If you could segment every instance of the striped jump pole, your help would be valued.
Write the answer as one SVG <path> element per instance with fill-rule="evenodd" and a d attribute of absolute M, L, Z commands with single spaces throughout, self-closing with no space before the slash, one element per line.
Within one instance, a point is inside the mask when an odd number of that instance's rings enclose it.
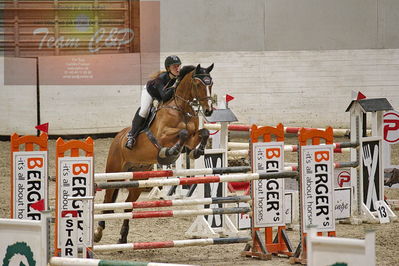
<path fill-rule="evenodd" d="M 359 146 L 358 143 L 344 142 L 340 142 L 342 143 L 334 143 L 334 153 L 345 153 L 350 152 L 351 148 L 355 148 Z M 249 148 L 249 143 L 233 142 L 228 142 L 228 148 L 234 150 L 248 150 Z M 289 152 L 297 152 L 298 150 L 298 145 L 284 145 L 284 151 Z"/>
<path fill-rule="evenodd" d="M 142 211 L 121 213 L 117 213 L 97 214 L 94 215 L 94 220 L 100 221 L 120 219 L 130 219 L 153 218 L 180 217 L 186 217 L 204 215 L 214 215 L 227 214 L 248 213 L 252 210 L 248 207 L 236 207 L 234 208 L 212 208 L 192 210 L 176 210 L 154 211 Z"/>
<path fill-rule="evenodd" d="M 96 245 L 92 248 L 94 252 L 115 251 L 137 250 L 142 249 L 151 249 L 168 248 L 179 247 L 196 246 L 200 246 L 217 245 L 224 244 L 247 243 L 253 239 L 250 237 L 240 237 L 236 238 L 211 238 L 203 239 L 181 240 L 170 241 L 158 242 L 145 242 L 122 244 Z"/>
<path fill-rule="evenodd" d="M 231 131 L 240 131 L 249 132 L 251 125 L 245 125 L 232 124 L 228 125 L 228 130 Z M 351 130 L 347 129 L 333 129 L 333 133 L 335 137 L 342 137 L 349 136 Z M 299 130 L 304 127 L 284 127 L 284 133 L 289 134 L 298 134 Z M 204 128 L 206 128 L 210 130 L 220 130 L 221 128 L 221 124 L 217 123 L 213 124 L 204 124 Z M 323 130 L 325 129 L 318 128 L 316 129 Z M 307 129 L 312 129 L 310 128 L 304 128 Z"/>
<path fill-rule="evenodd" d="M 110 203 L 94 204 L 94 209 L 97 210 L 128 209 L 151 208 L 160 207 L 179 206 L 202 205 L 219 204 L 234 203 L 243 202 L 247 202 L 251 200 L 251 196 L 232 196 L 230 197 L 223 197 L 203 198 L 197 199 L 175 200 L 164 200 L 152 201 L 132 202 Z"/>
<path fill-rule="evenodd" d="M 232 167 L 212 168 L 190 169 L 160 170 L 162 171 L 143 171 L 131 172 L 109 173 L 101 173 L 95 174 L 95 181 L 117 180 L 126 179 L 134 179 L 139 180 L 151 178 L 166 177 L 183 176 L 206 175 L 228 174 L 231 173 L 243 173 L 248 172 L 252 169 L 248 166 L 241 166 L 237 167 Z"/>
<path fill-rule="evenodd" d="M 359 166 L 359 162 L 357 161 L 353 161 L 349 162 L 339 162 L 333 163 L 334 168 L 338 169 L 343 168 L 355 168 Z M 298 165 L 296 164 L 290 164 L 292 165 L 284 166 L 284 170 L 287 171 L 298 171 Z"/>
<path fill-rule="evenodd" d="M 74 258 L 58 257 L 52 257 L 49 262 L 49 266 L 77 266 L 81 265 L 88 266 L 188 266 L 190 265 L 180 264 L 159 263 L 153 262 L 143 262 L 121 261 L 108 260 L 92 259 Z"/>
<path fill-rule="evenodd" d="M 233 182 L 247 181 L 256 180 L 266 179 L 287 178 L 298 178 L 299 174 L 295 171 L 281 171 L 283 172 L 269 173 L 258 173 L 240 174 L 236 174 L 217 176 L 192 177 L 186 178 L 155 179 L 153 180 L 143 180 L 116 182 L 97 183 L 96 185 L 98 189 L 109 189 L 132 188 L 145 188 L 161 186 L 171 186 L 186 185 L 208 183 Z"/>

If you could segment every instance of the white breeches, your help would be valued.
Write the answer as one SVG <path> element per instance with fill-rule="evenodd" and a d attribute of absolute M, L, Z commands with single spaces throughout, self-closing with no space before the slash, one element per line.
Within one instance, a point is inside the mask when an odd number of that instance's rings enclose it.
<path fill-rule="evenodd" d="M 146 86 L 144 86 L 142 90 L 141 97 L 141 107 L 139 113 L 139 115 L 143 118 L 147 118 L 148 115 L 152 104 L 153 99 L 151 95 L 148 92 Z"/>

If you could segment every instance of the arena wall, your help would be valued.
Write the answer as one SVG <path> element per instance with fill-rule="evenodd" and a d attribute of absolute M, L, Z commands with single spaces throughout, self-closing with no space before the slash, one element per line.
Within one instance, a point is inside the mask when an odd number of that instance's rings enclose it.
<path fill-rule="evenodd" d="M 177 53 L 186 65 L 200 63 L 205 67 L 215 62 L 215 67 L 212 73 L 214 80 L 214 92 L 221 98 L 226 92 L 236 98 L 229 105 L 242 123 L 275 124 L 281 122 L 288 126 L 318 126 L 349 127 L 349 116 L 344 111 L 350 102 L 352 90 L 361 91 L 369 97 L 387 97 L 395 109 L 399 108 L 399 86 L 398 65 L 399 49 L 372 49 L 368 50 L 293 51 L 276 52 L 272 51 L 256 52 L 227 52 Z M 84 134 L 117 132 L 122 128 L 130 125 L 130 121 L 139 105 L 140 85 L 95 85 L 73 86 L 40 85 L 40 122 L 50 122 L 50 134 Z M 4 86 L 5 97 L 1 97 L 1 135 L 7 135 L 15 131 L 30 133 L 37 121 L 36 96 L 36 86 Z M 111 61 L 99 61 L 99 64 L 109 64 Z"/>
<path fill-rule="evenodd" d="M 31 134 L 35 133 L 34 126 L 36 125 L 37 117 L 37 99 L 36 61 L 35 59 L 27 58 L 12 58 L 6 63 L 4 57 L 0 56 L 0 135 L 9 135 L 14 132 L 18 132 L 21 134 Z M 5 77 L 14 77 L 14 81 L 19 80 L 18 85 L 6 85 L 10 83 L 14 83 L 13 80 L 5 80 Z M 5 64 L 8 66 L 4 69 Z M 24 69 L 20 67 L 24 65 Z M 5 71 L 8 74 L 4 75 Z"/>
<path fill-rule="evenodd" d="M 179 55 L 185 64 L 216 64 L 212 74 L 214 78 L 214 93 L 218 94 L 220 101 L 227 92 L 237 98 L 229 104 L 241 123 L 275 124 L 281 122 L 288 126 L 318 126 L 349 127 L 348 115 L 344 112 L 351 99 L 351 91 L 361 91 L 369 97 L 386 97 L 395 108 L 399 109 L 398 68 L 399 49 L 398 18 L 399 2 L 392 0 L 339 0 L 335 1 L 303 0 L 253 0 L 249 1 L 229 0 L 160 0 L 161 8 L 157 12 L 141 8 L 143 18 L 152 15 L 155 24 L 143 23 L 150 28 L 158 22 L 160 12 L 160 29 L 161 69 L 166 55 L 175 54 Z M 4 64 L 4 57 L 0 57 L 0 73 L 7 73 L 20 83 L 1 83 L 0 112 L 0 135 L 8 135 L 15 131 L 21 134 L 35 134 L 34 124 L 50 122 L 50 134 L 60 135 L 77 134 L 112 133 L 130 125 L 131 119 L 139 105 L 140 92 L 153 68 L 149 62 L 158 61 L 143 53 L 149 45 L 142 44 L 141 54 L 95 55 L 90 57 L 92 69 L 96 75 L 92 83 L 74 83 L 68 84 L 49 82 L 53 81 L 55 65 L 78 57 L 73 56 L 26 58 L 8 58 L 10 64 Z M 128 79 L 132 76 L 136 77 L 134 82 Z"/>
<path fill-rule="evenodd" d="M 213 53 L 180 53 L 185 63 L 191 63 L 199 62 L 206 66 L 215 61 L 215 67 L 213 72 L 214 82 L 214 91 L 219 95 L 230 94 L 237 98 L 230 103 L 230 107 L 236 114 L 241 123 L 275 124 L 281 122 L 287 125 L 321 127 L 328 126 L 347 128 L 349 124 L 349 115 L 345 111 L 351 100 L 351 91 L 361 91 L 369 97 L 386 97 L 397 110 L 399 106 L 399 78 L 397 74 L 398 68 L 399 50 L 374 49 L 372 50 L 339 50 L 319 51 L 249 52 Z"/>
<path fill-rule="evenodd" d="M 188 52 L 261 51 L 300 50 L 331 50 L 399 48 L 398 19 L 399 2 L 395 0 L 255 0 L 248 1 L 236 0 L 160 0 L 161 6 L 161 49 L 165 52 L 175 51 Z"/>

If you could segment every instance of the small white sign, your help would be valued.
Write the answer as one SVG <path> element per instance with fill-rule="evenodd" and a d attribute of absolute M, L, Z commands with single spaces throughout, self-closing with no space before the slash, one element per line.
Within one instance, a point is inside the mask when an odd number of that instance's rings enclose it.
<path fill-rule="evenodd" d="M 334 193 L 333 166 L 333 145 L 310 145 L 308 146 L 302 146 L 300 150 L 301 162 L 301 168 L 300 172 L 301 176 L 302 217 L 302 221 L 305 234 L 309 231 L 308 227 L 316 226 L 318 232 L 335 231 Z"/>
<path fill-rule="evenodd" d="M 238 219 L 238 229 L 241 230 L 245 230 L 251 228 L 251 219 L 249 213 L 241 213 L 237 215 Z M 238 207 L 246 207 L 250 208 L 250 204 L 246 202 L 240 202 L 239 204 L 238 202 Z"/>
<path fill-rule="evenodd" d="M 384 114 L 383 119 L 383 125 L 384 141 L 385 141 L 390 144 L 394 144 L 399 143 L 399 112 L 395 111 L 389 111 Z"/>
<path fill-rule="evenodd" d="M 284 179 L 272 179 L 268 180 L 253 180 L 254 200 L 254 226 L 259 228 L 285 225 L 284 210 Z M 284 142 L 259 142 L 252 144 L 252 157 L 253 171 L 257 173 L 270 173 L 282 171 L 284 164 Z"/>
<path fill-rule="evenodd" d="M 291 224 L 292 222 L 292 216 L 293 196 L 293 192 L 286 192 L 285 195 L 285 205 L 284 203 L 285 211 L 285 224 Z"/>
<path fill-rule="evenodd" d="M 12 219 L 0 219 L 0 261 L 1 265 L 47 265 L 47 261 L 49 250 L 49 231 L 48 233 L 49 224 L 43 213 L 42 215 L 43 220 L 39 221 Z"/>
<path fill-rule="evenodd" d="M 43 201 L 44 210 L 47 210 L 48 206 L 48 191 L 47 187 L 48 181 L 47 172 L 48 168 L 47 157 L 47 151 L 32 151 L 28 152 L 22 151 L 24 152 L 13 152 L 13 169 L 14 177 L 13 186 L 13 217 L 16 219 L 37 220 L 41 220 L 41 215 L 40 211 L 33 209 L 30 205 Z"/>
<path fill-rule="evenodd" d="M 350 218 L 351 214 L 351 188 L 349 187 L 347 188 L 337 188 L 336 187 L 334 196 L 335 200 L 335 219 L 337 220 L 341 219 Z"/>
<path fill-rule="evenodd" d="M 83 246 L 84 230 L 88 231 L 93 227 L 92 210 L 92 206 L 90 203 L 88 208 L 84 209 L 82 200 L 69 200 L 70 197 L 80 197 L 93 196 L 93 157 L 59 157 L 57 178 L 58 190 L 58 221 L 61 221 L 62 217 L 61 218 L 62 211 L 77 211 L 78 213 L 77 226 L 73 229 L 78 231 L 78 247 L 87 246 L 91 246 L 92 240 L 91 234 L 88 234 Z M 62 228 L 60 222 L 58 225 L 58 247 L 61 247 L 70 233 L 67 228 Z M 85 224 L 91 228 L 83 228 L 84 220 L 86 220 Z"/>
<path fill-rule="evenodd" d="M 389 215 L 389 210 L 384 201 L 380 200 L 381 201 L 376 201 L 376 208 L 378 217 L 381 224 L 385 223 L 389 223 L 390 222 Z"/>
<path fill-rule="evenodd" d="M 335 183 L 335 187 L 337 188 L 350 187 L 351 185 L 351 178 L 350 169 L 348 168 L 343 168 L 339 169 L 334 169 L 334 176 L 336 181 Z"/>

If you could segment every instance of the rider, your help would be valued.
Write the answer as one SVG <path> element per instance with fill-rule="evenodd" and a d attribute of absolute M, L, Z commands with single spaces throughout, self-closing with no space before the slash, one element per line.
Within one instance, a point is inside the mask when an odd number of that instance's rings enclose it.
<path fill-rule="evenodd" d="M 170 55 L 165 60 L 165 67 L 166 71 L 161 72 L 153 79 L 147 82 L 142 91 L 141 98 L 141 106 L 136 113 L 132 122 L 132 126 L 131 130 L 128 134 L 127 141 L 125 145 L 127 149 L 132 149 L 136 141 L 136 137 L 141 130 L 144 123 L 148 115 L 154 98 L 160 101 L 165 102 L 169 100 L 173 97 L 175 89 L 178 83 L 176 79 L 179 73 L 181 64 L 181 60 L 176 55 Z"/>

